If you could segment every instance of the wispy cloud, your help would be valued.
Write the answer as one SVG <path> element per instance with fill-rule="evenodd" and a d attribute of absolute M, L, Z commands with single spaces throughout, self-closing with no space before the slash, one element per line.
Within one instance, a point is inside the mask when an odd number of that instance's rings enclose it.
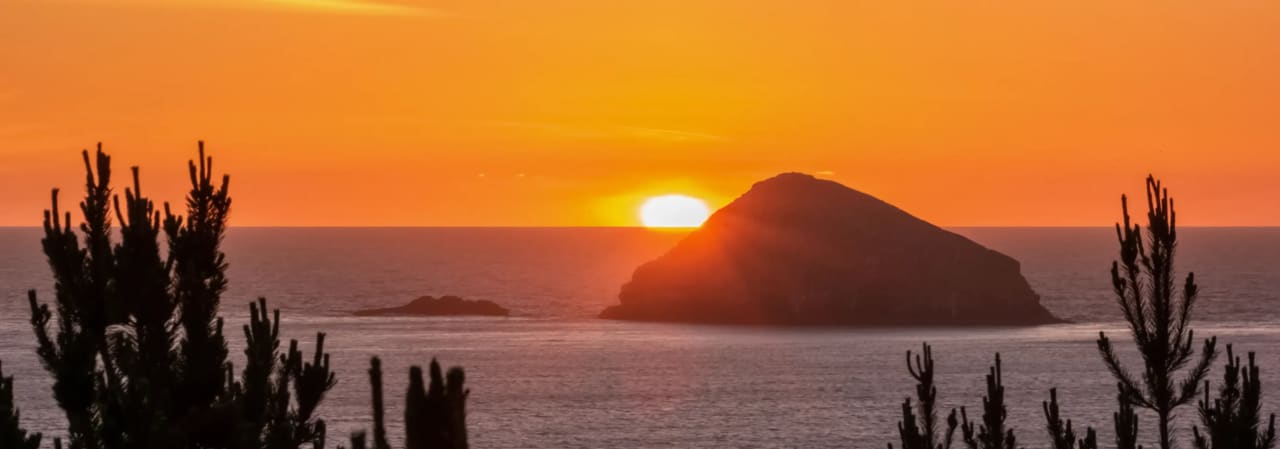
<path fill-rule="evenodd" d="M 680 130 L 653 128 L 647 128 L 632 127 L 624 129 L 634 137 L 642 139 L 659 140 L 677 142 L 714 142 L 728 140 L 724 137 L 707 133 Z"/>
<path fill-rule="evenodd" d="M 568 125 L 544 122 L 507 120 L 478 121 L 474 124 L 488 128 L 501 128 L 542 135 L 584 140 L 605 139 L 612 135 L 600 128 Z"/>
<path fill-rule="evenodd" d="M 361 0 L 263 0 L 262 2 L 269 6 L 345 14 L 378 15 L 409 16 L 441 16 L 446 15 L 441 11 L 418 6 L 413 6 Z"/>
<path fill-rule="evenodd" d="M 554 137 L 581 140 L 633 140 L 675 142 L 717 142 L 729 140 L 726 137 L 704 132 L 696 131 L 646 127 L 607 125 L 586 125 L 528 121 L 501 120 L 478 122 L 482 126 L 521 130 Z"/>

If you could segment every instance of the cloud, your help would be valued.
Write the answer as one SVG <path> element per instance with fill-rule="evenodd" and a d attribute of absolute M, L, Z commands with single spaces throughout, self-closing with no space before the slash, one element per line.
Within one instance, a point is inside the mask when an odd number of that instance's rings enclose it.
<path fill-rule="evenodd" d="M 481 126 L 485 127 L 500 128 L 526 132 L 534 134 L 551 136 L 574 139 L 589 140 L 605 139 L 610 138 L 610 134 L 598 128 L 557 124 L 553 123 L 530 121 L 496 120 L 476 122 Z"/>
<path fill-rule="evenodd" d="M 377 15 L 408 16 L 439 16 L 444 14 L 440 11 L 421 7 L 361 0 L 263 0 L 261 3 L 278 7 L 344 14 Z"/>
<path fill-rule="evenodd" d="M 724 137 L 706 133 L 679 130 L 652 128 L 636 128 L 626 128 L 629 133 L 634 137 L 642 139 L 659 140 L 675 142 L 715 142 L 728 140 Z"/>
<path fill-rule="evenodd" d="M 502 120 L 478 122 L 482 126 L 521 130 L 554 137 L 582 140 L 630 140 L 676 142 L 719 142 L 729 140 L 725 137 L 704 132 L 659 128 L 609 125 L 581 125 L 528 121 L 517 121 Z"/>

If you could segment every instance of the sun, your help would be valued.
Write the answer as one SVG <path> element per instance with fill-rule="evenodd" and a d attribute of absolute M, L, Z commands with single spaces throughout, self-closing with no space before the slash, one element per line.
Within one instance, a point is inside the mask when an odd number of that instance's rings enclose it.
<path fill-rule="evenodd" d="M 645 227 L 654 228 L 692 228 L 700 226 L 710 216 L 710 210 L 704 201 L 690 196 L 677 194 L 670 194 L 650 198 L 642 205 L 639 212 L 641 221 Z"/>

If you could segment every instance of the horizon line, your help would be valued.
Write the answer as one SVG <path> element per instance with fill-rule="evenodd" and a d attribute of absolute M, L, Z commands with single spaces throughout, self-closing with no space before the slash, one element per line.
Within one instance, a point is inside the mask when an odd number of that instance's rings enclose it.
<path fill-rule="evenodd" d="M 648 227 L 640 225 L 470 225 L 239 225 L 227 227 L 229 230 L 238 229 L 436 229 L 641 229 L 662 232 L 689 232 L 700 228 L 697 227 L 678 228 L 668 227 Z M 934 225 L 943 229 L 1112 229 L 1115 225 Z M 1280 229 L 1280 224 L 1273 225 L 1190 225 L 1178 226 L 1182 229 Z M 41 229 L 43 226 L 0 225 L 0 229 Z"/>

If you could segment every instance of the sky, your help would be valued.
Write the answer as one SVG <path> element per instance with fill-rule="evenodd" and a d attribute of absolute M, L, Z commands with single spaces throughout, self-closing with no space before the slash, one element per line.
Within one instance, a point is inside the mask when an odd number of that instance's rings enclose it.
<path fill-rule="evenodd" d="M 638 207 L 648 197 L 679 192 L 722 206 L 757 181 L 787 170 L 814 173 L 879 197 L 943 226 L 1108 226 L 1118 218 L 1120 193 L 1139 194 L 1148 172 L 1163 177 L 1177 199 L 1181 224 L 1212 226 L 1280 225 L 1280 1 L 938 0 L 896 1 L 806 0 L 0 0 L 0 226 L 38 226 L 51 187 L 63 187 L 68 205 L 82 189 L 80 150 L 102 142 L 123 174 L 125 166 L 142 166 L 144 192 L 161 201 L 181 202 L 186 163 L 203 139 L 219 170 L 232 174 L 233 226 L 626 226 L 639 224 Z"/>

